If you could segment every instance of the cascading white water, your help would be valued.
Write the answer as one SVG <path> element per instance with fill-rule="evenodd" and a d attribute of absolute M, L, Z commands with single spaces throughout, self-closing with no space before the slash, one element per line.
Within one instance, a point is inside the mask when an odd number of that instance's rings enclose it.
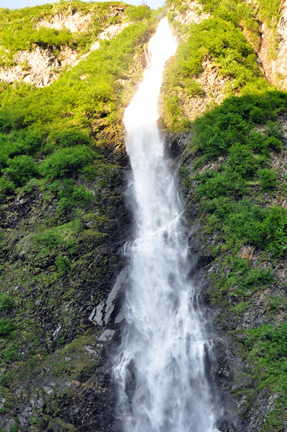
<path fill-rule="evenodd" d="M 126 324 L 118 354 L 115 359 L 114 374 L 119 390 L 119 402 L 124 432 L 215 432 L 214 417 L 205 370 L 204 358 L 207 345 L 202 330 L 202 318 L 197 302 L 197 296 L 195 290 L 187 276 L 187 242 L 182 225 L 182 206 L 178 196 L 174 177 L 164 157 L 164 144 L 157 125 L 158 115 L 157 106 L 165 61 L 175 53 L 177 44 L 165 17 L 159 24 L 157 31 L 149 44 L 150 62 L 138 91 L 125 113 L 124 120 L 127 132 L 126 146 L 132 168 L 133 176 L 131 183 L 136 230 L 135 239 L 128 248 L 130 263 L 129 285 L 126 289 L 124 311 Z"/>

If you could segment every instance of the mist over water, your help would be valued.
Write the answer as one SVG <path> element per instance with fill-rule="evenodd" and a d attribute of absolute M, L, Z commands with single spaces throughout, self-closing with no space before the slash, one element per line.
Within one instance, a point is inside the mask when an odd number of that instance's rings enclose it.
<path fill-rule="evenodd" d="M 115 359 L 114 374 L 119 391 L 119 410 L 121 414 L 123 432 L 216 432 L 215 421 L 209 388 L 205 374 L 205 356 L 209 346 L 203 331 L 204 318 L 200 310 L 197 293 L 188 277 L 188 247 L 182 220 L 182 205 L 178 195 L 174 174 L 170 169 L 164 155 L 164 143 L 157 126 L 158 112 L 158 100 L 165 62 L 176 52 L 177 43 L 165 17 L 160 23 L 156 33 L 149 43 L 150 62 L 138 91 L 125 113 L 124 120 L 127 132 L 126 145 L 132 169 L 132 178 L 129 186 L 132 197 L 135 223 L 135 239 L 127 248 L 130 272 L 125 294 L 124 312 L 126 324 L 122 336 L 122 341 Z"/>

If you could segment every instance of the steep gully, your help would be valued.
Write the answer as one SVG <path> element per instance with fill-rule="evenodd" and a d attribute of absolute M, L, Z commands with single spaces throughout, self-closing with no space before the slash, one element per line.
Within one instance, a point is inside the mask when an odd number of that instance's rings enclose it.
<path fill-rule="evenodd" d="M 127 132 L 126 146 L 132 169 L 128 192 L 133 208 L 135 231 L 134 240 L 125 246 L 129 261 L 128 276 L 125 289 L 124 315 L 126 324 L 122 332 L 122 339 L 114 360 L 114 375 L 118 391 L 119 409 L 123 432 L 218 432 L 216 425 L 221 410 L 215 408 L 214 398 L 208 382 L 207 372 L 212 356 L 212 339 L 206 330 L 207 322 L 199 302 L 200 292 L 199 287 L 193 284 L 190 278 L 189 254 L 184 222 L 182 217 L 183 209 L 177 189 L 175 176 L 165 155 L 164 144 L 157 125 L 158 114 L 157 106 L 164 65 L 168 58 L 175 53 L 177 45 L 165 17 L 160 23 L 156 33 L 149 43 L 150 62 L 138 91 L 125 113 L 124 119 Z"/>

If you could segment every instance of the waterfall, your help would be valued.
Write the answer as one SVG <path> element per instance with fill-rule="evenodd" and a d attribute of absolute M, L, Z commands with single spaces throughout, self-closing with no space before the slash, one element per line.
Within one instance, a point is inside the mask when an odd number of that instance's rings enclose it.
<path fill-rule="evenodd" d="M 119 392 L 119 407 L 124 432 L 216 432 L 215 421 L 210 393 L 205 373 L 205 357 L 208 345 L 203 329 L 203 317 L 198 304 L 198 295 L 188 276 L 188 248 L 186 236 L 182 221 L 183 208 L 177 191 L 175 178 L 164 156 L 164 143 L 157 126 L 158 114 L 157 106 L 165 62 L 175 53 L 177 45 L 166 18 L 160 21 L 156 33 L 149 42 L 150 61 L 139 89 L 125 113 L 124 120 L 127 132 L 126 145 L 132 169 L 132 176 L 129 187 L 132 198 L 135 223 L 135 240 L 127 245 L 130 272 L 125 294 L 124 312 L 126 325 L 123 331 L 121 343 L 114 362 L 114 374 Z"/>

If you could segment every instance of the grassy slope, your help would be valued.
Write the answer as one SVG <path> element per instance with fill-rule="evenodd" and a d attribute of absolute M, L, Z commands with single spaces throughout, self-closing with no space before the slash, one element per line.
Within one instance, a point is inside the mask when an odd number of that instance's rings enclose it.
<path fill-rule="evenodd" d="M 54 51 L 55 55 L 59 55 L 59 51 L 65 44 L 80 52 L 87 52 L 92 44 L 103 29 L 109 25 L 125 22 L 137 21 L 150 15 L 145 7 L 136 8 L 133 6 L 118 2 L 100 3 L 95 2 L 89 3 L 78 0 L 67 1 L 63 0 L 57 3 L 11 10 L 0 8 L 0 29 L 1 33 L 0 46 L 1 65 L 6 66 L 13 65 L 14 56 L 20 50 L 26 50 L 31 51 L 35 46 L 39 46 L 43 48 L 50 48 Z M 41 27 L 37 29 L 37 23 L 43 19 L 48 21 L 57 16 L 61 18 L 75 14 L 76 12 L 83 16 L 89 15 L 91 22 L 84 30 L 72 33 L 69 29 L 65 28 L 58 30 L 51 28 Z"/>
<path fill-rule="evenodd" d="M 92 53 L 73 69 L 65 71 L 59 79 L 46 88 L 38 89 L 31 85 L 19 83 L 0 85 L 0 224 L 0 270 L 1 274 L 0 303 L 0 395 L 4 398 L 0 413 L 3 428 L 8 419 L 14 422 L 13 431 L 21 430 L 15 409 L 20 413 L 31 397 L 34 401 L 41 396 L 46 401 L 51 396 L 43 390 L 43 381 L 47 375 L 59 380 L 58 396 L 69 388 L 63 382 L 69 381 L 71 395 L 75 389 L 76 381 L 85 384 L 97 368 L 99 360 L 83 347 L 94 344 L 96 334 L 88 320 L 89 312 L 107 295 L 114 272 L 121 266 L 121 258 L 117 256 L 119 244 L 118 222 L 125 223 L 125 213 L 119 190 L 124 153 L 121 149 L 123 134 L 121 119 L 124 106 L 141 71 L 139 61 L 144 45 L 153 31 L 155 23 L 148 8 L 128 6 L 118 2 L 91 4 L 75 1 L 13 11 L 0 9 L 2 32 L 1 48 L 12 41 L 11 54 L 20 49 L 30 49 L 34 43 L 56 50 L 58 45 L 66 42 L 83 50 L 90 45 L 102 27 L 112 22 L 110 14 L 112 5 L 123 8 L 127 21 L 135 21 L 113 40 L 103 42 L 100 49 Z M 94 24 L 87 34 L 72 35 L 65 31 L 35 31 L 34 24 L 39 18 L 66 11 L 70 8 L 93 13 Z M 42 417 L 34 405 L 27 430 L 53 430 L 55 421 L 64 430 L 74 430 L 72 425 L 65 427 L 57 417 L 57 399 L 53 393 L 54 405 Z M 20 20 L 23 32 L 19 30 Z"/>
<path fill-rule="evenodd" d="M 229 0 L 225 2 L 203 1 L 205 11 L 211 12 L 211 17 L 200 24 L 177 28 L 185 35 L 177 54 L 167 73 L 164 101 L 165 124 L 169 131 L 192 130 L 193 139 L 184 155 L 180 172 L 187 195 L 192 183 L 196 180 L 195 195 L 191 197 L 188 207 L 200 200 L 201 239 L 205 244 L 205 253 L 213 257 L 218 273 L 213 275 L 213 287 L 209 294 L 210 301 L 222 311 L 217 319 L 219 327 L 230 334 L 246 363 L 245 373 L 249 376 L 249 386 L 240 384 L 240 370 L 234 382 L 235 399 L 240 400 L 245 395 L 245 417 L 260 391 L 278 395 L 274 407 L 259 431 L 281 431 L 286 422 L 287 380 L 286 323 L 286 296 L 284 275 L 278 270 L 284 268 L 287 251 L 287 210 L 280 205 L 286 198 L 286 180 L 284 176 L 285 139 L 282 129 L 287 109 L 287 95 L 277 91 L 264 80 L 256 64 L 256 57 L 240 30 L 242 19 L 248 21 L 250 29 L 255 22 L 254 17 L 245 2 Z M 211 107 L 207 113 L 192 124 L 183 116 L 178 105 L 178 85 L 192 97 L 201 93 L 193 84 L 193 80 L 201 71 L 202 60 L 207 57 L 217 65 L 222 76 L 230 76 L 232 84 L 226 90 L 227 99 L 220 107 Z M 260 13 L 268 22 L 278 17 L 278 4 L 262 1 Z M 177 1 L 179 8 L 184 7 Z"/>

